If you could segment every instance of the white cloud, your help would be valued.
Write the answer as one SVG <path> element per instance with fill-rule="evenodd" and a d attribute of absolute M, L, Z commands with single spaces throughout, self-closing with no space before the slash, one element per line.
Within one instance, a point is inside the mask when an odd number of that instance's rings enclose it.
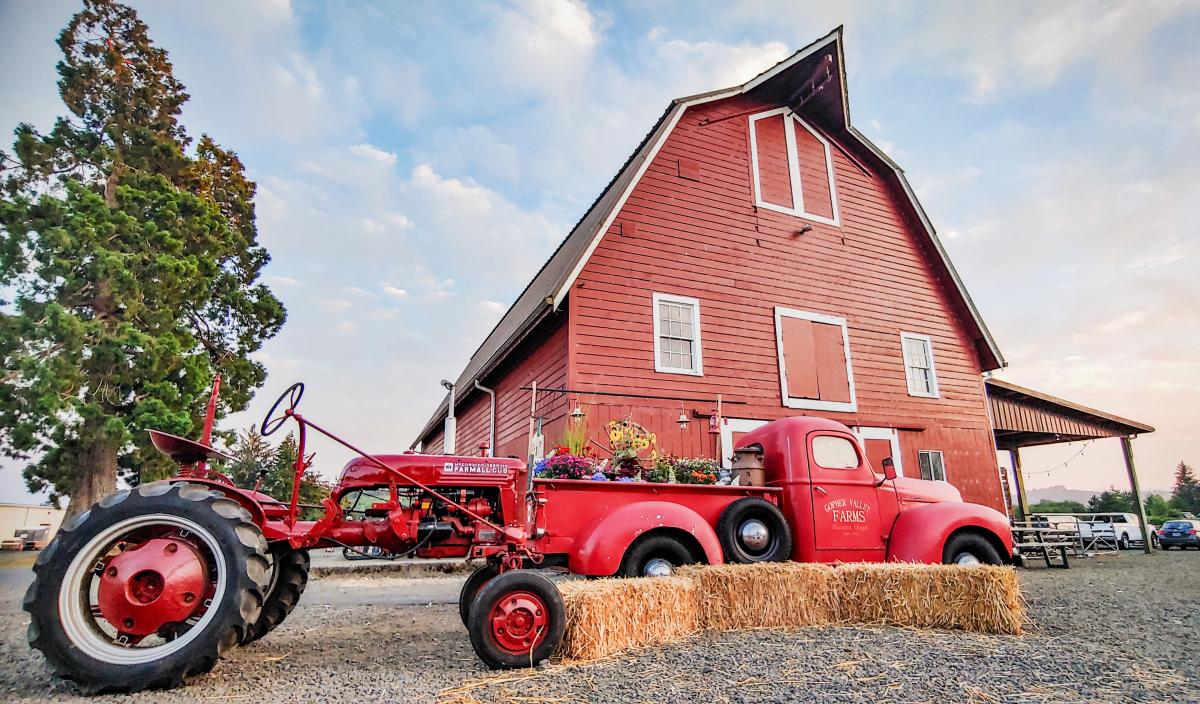
<path fill-rule="evenodd" d="M 298 286 L 302 283 L 297 279 L 288 276 L 272 275 L 267 275 L 263 277 L 267 283 L 280 286 Z"/>
<path fill-rule="evenodd" d="M 384 293 L 393 298 L 399 299 L 401 300 L 406 299 L 410 296 L 405 289 L 390 285 L 385 285 L 383 288 Z"/>
<path fill-rule="evenodd" d="M 350 146 L 350 152 L 365 159 L 376 161 L 390 166 L 394 166 L 398 158 L 396 154 L 367 143 L 361 143 Z"/>

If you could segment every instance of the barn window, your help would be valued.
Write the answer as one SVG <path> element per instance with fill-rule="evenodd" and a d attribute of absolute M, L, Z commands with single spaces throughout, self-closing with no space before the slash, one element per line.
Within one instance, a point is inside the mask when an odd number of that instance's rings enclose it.
<path fill-rule="evenodd" d="M 946 481 L 943 452 L 934 450 L 919 450 L 918 455 L 921 477 L 922 480 Z"/>
<path fill-rule="evenodd" d="M 775 313 L 777 350 L 783 405 L 790 408 L 853 412 L 857 409 L 846 322 L 844 318 L 777 307 Z"/>
<path fill-rule="evenodd" d="M 929 336 L 910 333 L 901 333 L 901 341 L 909 396 L 916 396 L 937 398 L 938 392 L 931 339 Z"/>
<path fill-rule="evenodd" d="M 749 116 L 749 130 L 755 203 L 759 207 L 835 226 L 839 224 L 836 190 L 830 144 L 825 138 L 787 108 L 781 108 Z"/>
<path fill-rule="evenodd" d="M 659 293 L 652 295 L 654 312 L 655 369 L 659 372 L 702 375 L 702 360 L 700 326 L 700 308 L 698 299 Z"/>

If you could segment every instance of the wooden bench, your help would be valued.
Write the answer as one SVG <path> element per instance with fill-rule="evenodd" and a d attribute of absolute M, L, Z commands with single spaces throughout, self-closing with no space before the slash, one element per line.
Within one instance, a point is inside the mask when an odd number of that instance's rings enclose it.
<path fill-rule="evenodd" d="M 1079 536 L 1076 530 L 1042 524 L 1026 523 L 1014 523 L 1012 528 L 1014 553 L 1020 556 L 1023 560 L 1030 555 L 1040 555 L 1044 560 L 1047 567 L 1069 568 L 1069 560 L 1068 551 L 1076 548 Z M 1060 564 L 1056 565 L 1052 563 L 1052 555 L 1056 551 Z"/>
<path fill-rule="evenodd" d="M 1024 542 L 1014 543 L 1014 549 L 1024 560 L 1028 554 L 1040 554 L 1043 558 L 1047 567 L 1058 567 L 1064 569 L 1069 569 L 1068 550 L 1074 547 L 1074 541 L 1053 540 L 1055 541 Z M 1051 562 L 1051 554 L 1056 550 L 1061 564 L 1056 565 Z"/>

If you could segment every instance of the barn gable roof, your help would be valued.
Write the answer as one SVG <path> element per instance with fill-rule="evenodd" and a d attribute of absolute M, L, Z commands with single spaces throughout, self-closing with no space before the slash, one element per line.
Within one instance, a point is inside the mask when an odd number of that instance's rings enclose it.
<path fill-rule="evenodd" d="M 902 169 L 850 123 L 842 42 L 843 27 L 839 27 L 741 85 L 673 100 L 610 182 L 477 349 L 457 380 L 457 408 L 474 392 L 474 383 L 496 368 L 537 325 L 558 309 L 571 287 L 638 182 L 688 107 L 748 93 L 786 105 L 804 104 L 805 114 L 844 140 L 861 147 L 882 170 L 885 178 L 903 195 L 928 242 L 935 267 L 950 283 L 949 290 L 971 331 L 985 371 L 1007 365 L 920 204 Z M 429 436 L 447 414 L 448 397 L 443 400 L 413 444 Z M 817 84 L 813 76 L 825 71 L 830 79 Z M 837 90 L 829 90 L 831 80 L 835 80 Z"/>

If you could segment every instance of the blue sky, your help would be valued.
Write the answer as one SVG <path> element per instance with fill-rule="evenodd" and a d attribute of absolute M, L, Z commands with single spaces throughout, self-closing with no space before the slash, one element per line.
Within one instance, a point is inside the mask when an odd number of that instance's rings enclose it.
<path fill-rule="evenodd" d="M 1194 273 L 1200 249 L 1200 5 L 1193 3 L 674 2 L 592 3 L 540 0 L 504 4 L 221 0 L 198 3 L 134 2 L 192 96 L 183 116 L 194 137 L 205 131 L 240 154 L 257 183 L 260 239 L 274 256 L 266 278 L 289 309 L 289 323 L 260 355 L 271 376 L 250 410 L 225 424 L 245 427 L 294 379 L 305 380 L 307 414 L 376 450 L 406 448 L 442 394 L 437 380 L 454 375 L 673 97 L 738 84 L 838 25 L 844 25 L 853 123 L 903 165 L 1011 366 L 1002 377 L 1154 425 L 1160 430 L 1134 443 L 1145 485 L 1165 488 L 1179 459 L 1200 463 L 1200 281 Z M 43 128 L 64 111 L 54 87 L 55 36 L 76 8 L 75 2 L 0 0 L 0 132 L 24 120 Z M 1117 442 L 1109 439 L 1046 474 L 1080 449 L 1072 445 L 1026 452 L 1030 484 L 1101 488 L 1124 481 Z M 0 501 L 25 496 L 15 467 L 0 469 Z M 347 455 L 332 446 L 318 446 L 318 468 L 333 477 Z"/>

